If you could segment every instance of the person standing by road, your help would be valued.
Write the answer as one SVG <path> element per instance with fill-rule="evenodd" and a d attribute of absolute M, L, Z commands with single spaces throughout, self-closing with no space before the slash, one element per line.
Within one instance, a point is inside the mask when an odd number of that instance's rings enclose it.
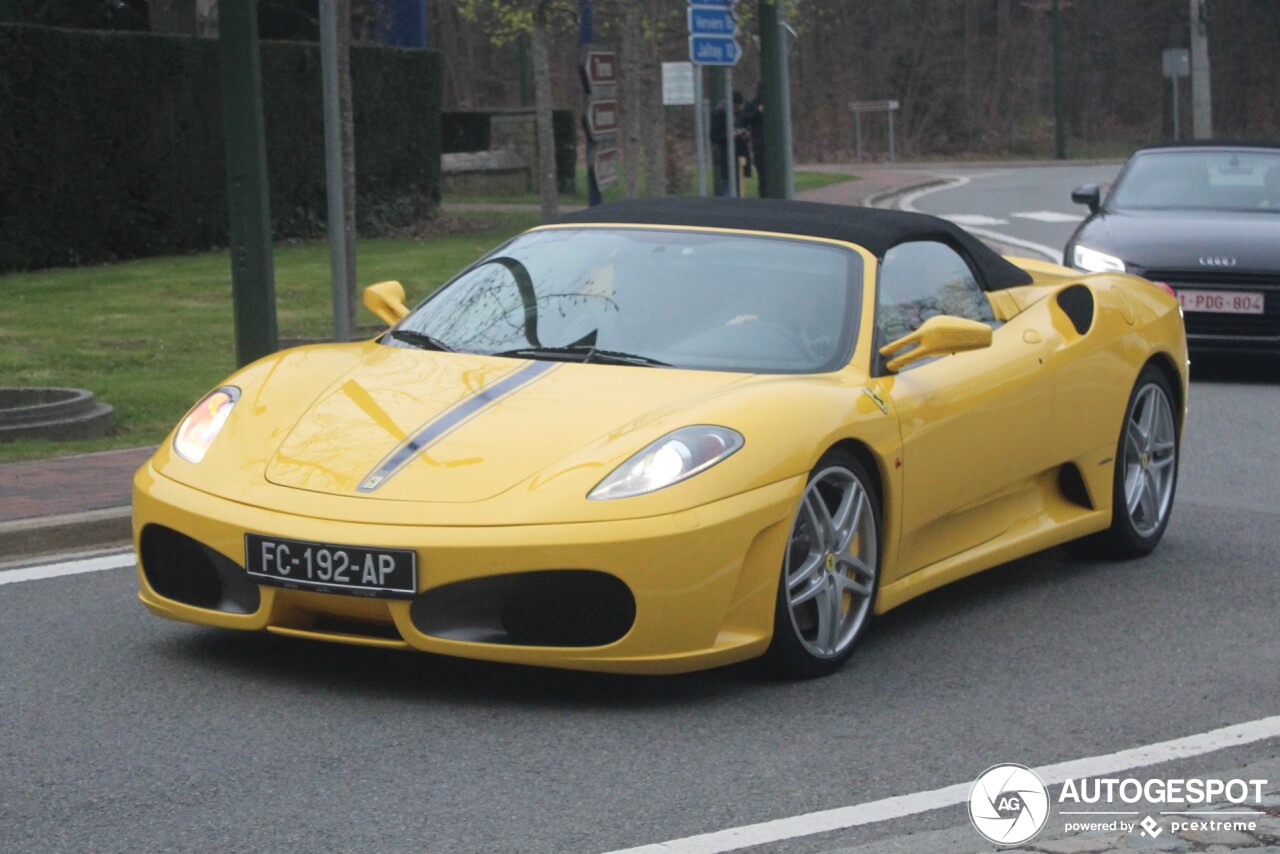
<path fill-rule="evenodd" d="M 765 166 L 763 153 L 764 145 L 764 113 L 761 92 L 757 91 L 756 97 L 741 108 L 738 113 L 738 124 L 746 133 L 748 141 L 749 163 L 754 165 L 754 169 L 758 179 L 758 187 L 761 192 L 764 187 L 763 174 Z"/>

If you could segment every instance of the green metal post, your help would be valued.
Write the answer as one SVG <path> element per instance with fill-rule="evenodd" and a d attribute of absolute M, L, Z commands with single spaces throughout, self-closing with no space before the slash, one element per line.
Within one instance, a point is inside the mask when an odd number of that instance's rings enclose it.
<path fill-rule="evenodd" d="M 1052 0 L 1052 44 L 1054 87 L 1055 131 L 1055 159 L 1063 160 L 1067 159 L 1065 139 L 1065 128 L 1066 116 L 1061 43 L 1061 17 L 1060 0 Z"/>
<path fill-rule="evenodd" d="M 219 0 L 219 35 L 224 131 L 225 135 L 237 363 L 243 365 L 278 350 L 278 343 L 262 92 L 256 3 L 251 0 Z"/>
<path fill-rule="evenodd" d="M 724 149 L 720 148 L 718 159 L 711 144 L 712 129 L 715 123 L 714 119 L 716 108 L 723 110 L 725 99 L 724 77 L 719 67 L 711 66 L 706 71 L 706 82 L 704 88 L 704 96 L 709 105 L 708 112 L 707 143 L 709 154 L 708 160 L 713 196 L 722 196 L 727 194 L 724 184 L 725 160 Z"/>
<path fill-rule="evenodd" d="M 779 16 L 778 0 L 759 0 L 759 16 L 764 133 L 763 166 L 760 172 L 760 196 L 770 198 L 786 198 L 791 181 L 790 176 L 791 165 L 789 155 L 789 98 L 785 88 L 785 50 Z"/>

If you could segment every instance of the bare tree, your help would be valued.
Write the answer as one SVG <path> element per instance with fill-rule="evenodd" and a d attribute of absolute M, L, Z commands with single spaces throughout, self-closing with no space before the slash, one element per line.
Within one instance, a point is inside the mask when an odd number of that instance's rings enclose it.
<path fill-rule="evenodd" d="M 623 137 L 622 162 L 624 173 L 624 193 L 627 198 L 636 198 L 639 194 L 641 163 L 643 155 L 641 134 L 643 113 L 642 107 L 646 56 L 649 52 L 641 31 L 643 11 L 637 1 L 625 4 L 622 45 L 619 58 L 620 106 L 622 113 Z"/>
<path fill-rule="evenodd" d="M 573 19 L 577 6 L 567 0 L 458 0 L 458 10 L 462 16 L 473 22 L 483 22 L 489 27 L 490 39 L 496 44 L 510 43 L 517 34 L 527 32 L 530 37 L 533 71 L 538 154 L 536 168 L 536 176 L 542 216 L 548 219 L 557 215 L 559 207 L 556 177 L 554 130 L 552 111 L 553 98 L 550 42 L 555 24 Z"/>

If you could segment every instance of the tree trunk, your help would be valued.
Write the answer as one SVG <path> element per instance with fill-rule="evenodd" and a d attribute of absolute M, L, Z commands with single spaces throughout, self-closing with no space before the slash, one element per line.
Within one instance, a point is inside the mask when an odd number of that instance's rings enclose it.
<path fill-rule="evenodd" d="M 623 33 L 623 46 L 619 68 L 621 89 L 620 106 L 624 141 L 622 153 L 624 176 L 624 194 L 626 198 L 636 198 L 639 194 L 642 152 L 641 128 L 644 97 L 645 56 L 652 49 L 644 43 L 641 31 L 642 11 L 638 4 L 632 3 L 626 8 Z"/>
<path fill-rule="evenodd" d="M 545 15 L 537 15 L 531 34 L 532 57 L 534 72 L 535 106 L 537 142 L 537 184 L 540 198 L 541 214 L 544 220 L 554 218 L 559 213 L 554 134 L 552 114 L 552 82 L 548 42 L 549 36 Z"/>
<path fill-rule="evenodd" d="M 651 197 L 662 197 L 667 195 L 668 189 L 666 119 L 661 92 L 661 57 L 659 45 L 651 43 L 645 46 L 643 60 L 644 71 L 638 106 L 643 112 L 642 124 L 643 144 L 645 156 L 645 193 Z M 651 0 L 650 9 L 651 18 L 656 18 L 657 9 Z M 658 0 L 659 7 L 663 0 Z"/>

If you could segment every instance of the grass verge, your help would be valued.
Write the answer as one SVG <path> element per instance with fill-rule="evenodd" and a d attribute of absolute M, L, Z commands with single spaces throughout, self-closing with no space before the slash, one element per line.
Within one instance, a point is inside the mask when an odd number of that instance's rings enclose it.
<path fill-rule="evenodd" d="M 146 259 L 105 266 L 56 269 L 0 276 L 0 384 L 22 386 L 65 386 L 88 389 L 116 409 L 117 435 L 92 441 L 57 443 L 32 438 L 0 444 L 0 463 L 159 443 L 194 400 L 236 368 L 229 255 L 221 251 L 195 255 Z M 458 221 L 462 230 L 421 239 L 361 239 L 357 249 L 359 281 L 364 284 L 394 278 L 403 282 L 410 300 L 421 299 L 453 273 L 507 237 L 537 223 L 535 215 L 474 214 Z M 274 256 L 278 322 L 281 337 L 323 337 L 332 331 L 328 247 L 324 242 L 278 246 Z M 359 323 L 376 323 L 376 319 L 361 307 Z"/>
<path fill-rule="evenodd" d="M 115 409 L 117 434 L 103 439 L 69 442 L 26 439 L 0 444 L 0 463 L 157 444 L 195 400 L 236 368 L 229 257 L 225 250 L 195 255 L 153 258 L 102 266 L 56 269 L 0 276 L 0 384 L 18 386 L 62 386 L 88 389 Z M 368 239 L 358 243 L 358 281 L 363 284 L 390 279 L 401 280 L 412 303 L 427 295 L 456 271 L 505 238 L 538 223 L 536 214 L 472 212 L 449 219 L 456 231 L 417 239 Z M 280 338 L 323 338 L 332 331 L 328 244 L 317 242 L 277 246 L 274 257 L 278 323 Z M 797 192 L 857 179 L 853 176 L 801 171 L 794 176 Z M 516 196 L 451 198 L 445 200 L 496 204 L 537 204 L 536 193 Z M 585 204 L 584 194 L 561 196 L 562 204 Z M 755 177 L 744 182 L 744 196 L 757 194 Z M 606 202 L 622 196 L 620 185 L 606 192 Z M 363 308 L 359 308 L 359 323 L 377 322 Z"/>

